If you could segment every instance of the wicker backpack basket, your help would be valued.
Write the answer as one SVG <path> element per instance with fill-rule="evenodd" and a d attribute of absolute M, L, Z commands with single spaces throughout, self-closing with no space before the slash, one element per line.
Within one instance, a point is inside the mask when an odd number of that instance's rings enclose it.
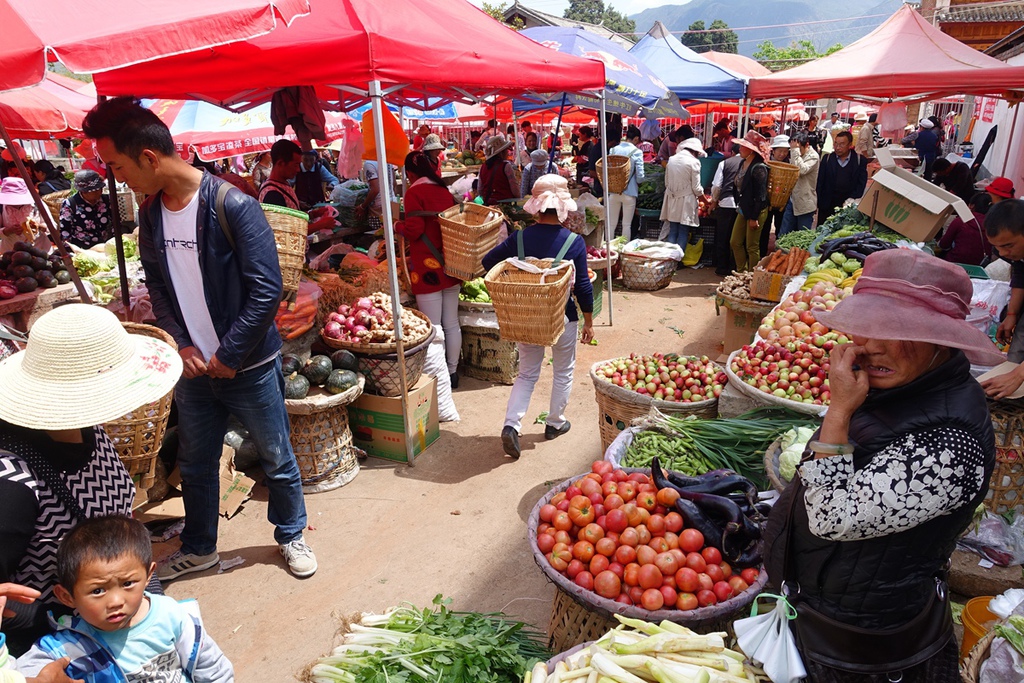
<path fill-rule="evenodd" d="M 788 163 L 775 161 L 768 161 L 769 168 L 768 191 L 771 209 L 778 211 L 784 210 L 799 177 L 799 171 L 796 166 Z"/>
<path fill-rule="evenodd" d="M 630 157 L 618 155 L 610 155 L 607 157 L 608 163 L 608 191 L 613 194 L 620 194 L 625 191 L 629 181 L 631 168 Z M 599 159 L 596 163 L 596 169 L 599 177 L 601 177 L 603 172 L 603 167 L 602 160 Z"/>

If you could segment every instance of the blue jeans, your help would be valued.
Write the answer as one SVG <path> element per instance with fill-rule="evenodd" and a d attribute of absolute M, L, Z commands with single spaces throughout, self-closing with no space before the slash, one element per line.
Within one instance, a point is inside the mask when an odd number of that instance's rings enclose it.
<path fill-rule="evenodd" d="M 219 465 L 229 414 L 235 415 L 248 430 L 256 445 L 269 492 L 268 519 L 275 527 L 275 539 L 279 545 L 300 538 L 307 522 L 307 518 L 298 465 L 289 439 L 290 425 L 284 402 L 284 381 L 281 371 L 281 355 L 274 360 L 245 372 L 238 372 L 234 379 L 217 379 L 206 376 L 179 380 L 174 397 L 179 413 L 179 446 L 178 463 L 182 479 L 182 495 L 186 513 L 184 529 L 181 534 L 183 552 L 204 555 L 214 552 L 217 546 L 220 492 L 219 487 Z"/>
<path fill-rule="evenodd" d="M 782 219 L 781 227 L 776 236 L 780 237 L 797 230 L 811 229 L 813 223 L 814 211 L 797 216 L 794 212 L 792 201 L 788 201 Z"/>
<path fill-rule="evenodd" d="M 679 245 L 685 251 L 688 242 L 691 226 L 683 224 L 679 222 L 669 221 L 669 232 L 666 241 L 672 243 Z"/>

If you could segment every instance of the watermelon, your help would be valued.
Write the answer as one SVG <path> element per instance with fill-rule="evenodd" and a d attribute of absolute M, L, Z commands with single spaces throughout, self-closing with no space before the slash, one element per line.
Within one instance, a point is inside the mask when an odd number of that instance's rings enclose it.
<path fill-rule="evenodd" d="M 353 387 L 358 385 L 358 376 L 355 372 L 345 369 L 335 369 L 330 374 L 324 384 L 324 388 L 332 394 L 337 394 L 342 393 Z"/>
<path fill-rule="evenodd" d="M 321 355 L 317 355 L 310 358 L 309 362 L 300 370 L 300 374 L 304 375 L 312 385 L 319 385 L 325 382 L 333 369 L 331 359 L 327 356 Z"/>
<path fill-rule="evenodd" d="M 330 358 L 335 369 L 339 369 L 355 371 L 358 370 L 358 359 L 353 353 L 347 350 L 338 350 L 331 354 Z"/>

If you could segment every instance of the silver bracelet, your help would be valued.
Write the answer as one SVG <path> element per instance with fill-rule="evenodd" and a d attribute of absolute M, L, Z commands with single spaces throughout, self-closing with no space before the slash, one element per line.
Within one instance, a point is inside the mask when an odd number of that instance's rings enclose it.
<path fill-rule="evenodd" d="M 828 455 L 852 455 L 855 449 L 853 445 L 849 443 L 841 444 L 830 444 L 815 440 L 808 443 L 808 447 L 811 451 Z"/>

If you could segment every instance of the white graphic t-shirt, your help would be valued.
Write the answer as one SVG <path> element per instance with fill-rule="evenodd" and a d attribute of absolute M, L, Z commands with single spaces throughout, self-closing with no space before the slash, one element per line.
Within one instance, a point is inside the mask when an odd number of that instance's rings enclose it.
<path fill-rule="evenodd" d="M 197 231 L 198 192 L 196 192 L 187 206 L 179 211 L 171 211 L 161 201 L 161 208 L 164 230 L 164 243 L 171 282 L 190 338 L 208 363 L 220 346 L 220 340 L 215 329 L 207 306 L 199 260 Z"/>

